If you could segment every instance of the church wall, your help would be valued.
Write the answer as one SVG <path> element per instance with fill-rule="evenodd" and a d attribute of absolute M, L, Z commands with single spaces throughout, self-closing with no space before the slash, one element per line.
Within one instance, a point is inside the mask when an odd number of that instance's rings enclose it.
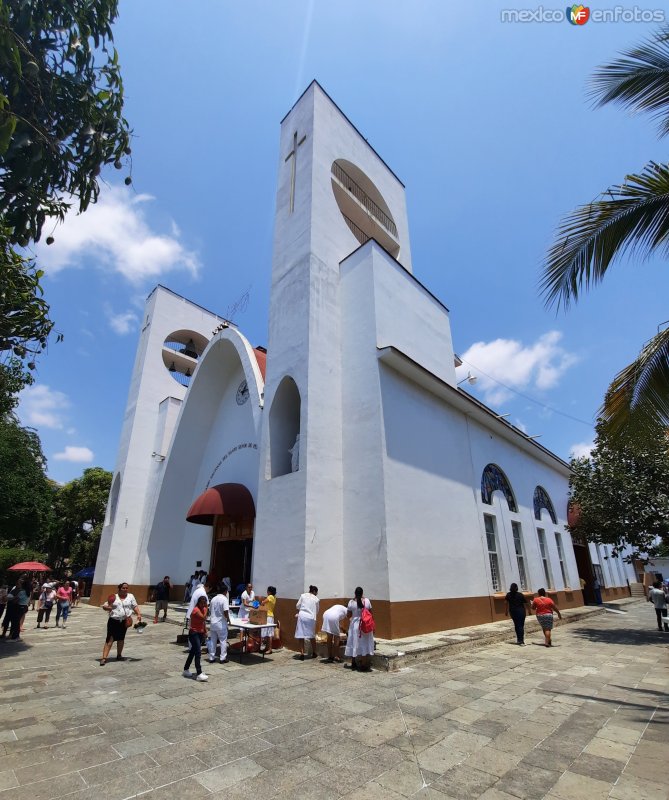
<path fill-rule="evenodd" d="M 345 423 L 342 427 L 343 445 L 343 489 L 344 517 L 342 534 L 344 554 L 344 583 L 340 590 L 345 599 L 352 597 L 356 586 L 361 585 L 368 597 L 388 599 L 390 595 L 387 552 L 384 472 L 381 468 L 383 439 L 382 432 L 380 385 L 376 354 L 376 313 L 372 245 L 366 245 L 342 263 L 341 278 L 342 340 L 342 413 Z"/>
<path fill-rule="evenodd" d="M 393 346 L 445 382 L 455 386 L 456 382 L 452 340 L 448 310 L 417 282 L 410 277 L 388 254 L 373 243 L 365 246 L 371 248 L 374 267 L 376 323 L 376 344 L 379 348 Z"/>
<path fill-rule="evenodd" d="M 383 467 L 386 483 L 386 504 L 388 520 L 388 542 L 392 601 L 413 601 L 445 597 L 456 598 L 485 596 L 489 593 L 485 576 L 485 566 L 473 489 L 473 479 L 465 420 L 437 398 L 383 365 L 379 365 L 381 372 L 385 442 Z"/>

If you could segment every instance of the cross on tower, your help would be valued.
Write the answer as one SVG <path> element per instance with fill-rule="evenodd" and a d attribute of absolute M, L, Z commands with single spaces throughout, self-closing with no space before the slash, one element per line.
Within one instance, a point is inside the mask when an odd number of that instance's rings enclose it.
<path fill-rule="evenodd" d="M 296 130 L 293 135 L 293 148 L 289 154 L 285 157 L 285 162 L 292 158 L 291 167 L 290 201 L 290 207 L 289 212 L 293 213 L 294 209 L 295 193 L 296 167 L 296 163 L 298 147 L 303 144 L 306 139 L 306 133 L 298 142 L 298 135 Z"/>

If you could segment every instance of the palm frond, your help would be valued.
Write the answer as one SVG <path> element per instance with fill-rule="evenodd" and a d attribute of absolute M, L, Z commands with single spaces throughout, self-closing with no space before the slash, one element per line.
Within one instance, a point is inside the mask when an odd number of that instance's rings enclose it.
<path fill-rule="evenodd" d="M 625 52 L 616 60 L 599 68 L 594 74 L 590 82 L 592 95 L 597 106 L 602 106 L 608 103 L 616 102 L 635 112 L 648 112 L 659 121 L 660 135 L 669 134 L 669 27 L 665 27 L 639 45 Z"/>
<path fill-rule="evenodd" d="M 614 259 L 625 254 L 646 258 L 658 250 L 665 254 L 669 253 L 669 165 L 650 162 L 639 175 L 628 175 L 624 184 L 610 188 L 602 198 L 578 208 L 561 221 L 555 240 L 546 257 L 540 287 L 547 306 L 568 307 L 571 302 L 577 300 L 580 292 L 600 282 Z"/>
<path fill-rule="evenodd" d="M 638 358 L 622 370 L 614 379 L 609 388 L 603 405 L 600 411 L 601 420 L 607 431 L 613 437 L 619 436 L 625 433 L 635 432 L 640 436 L 666 431 L 669 426 L 669 328 L 660 332 L 645 344 Z"/>

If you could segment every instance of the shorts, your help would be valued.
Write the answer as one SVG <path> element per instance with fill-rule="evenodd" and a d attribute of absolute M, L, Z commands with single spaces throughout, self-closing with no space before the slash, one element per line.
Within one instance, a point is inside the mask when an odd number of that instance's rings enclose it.
<path fill-rule="evenodd" d="M 157 600 L 155 603 L 155 613 L 157 616 L 159 612 L 162 611 L 166 613 L 168 609 L 168 600 Z"/>

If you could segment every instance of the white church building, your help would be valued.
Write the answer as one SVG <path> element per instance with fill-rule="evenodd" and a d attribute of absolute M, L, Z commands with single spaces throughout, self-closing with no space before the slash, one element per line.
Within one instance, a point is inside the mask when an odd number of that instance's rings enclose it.
<path fill-rule="evenodd" d="M 121 581 L 128 581 L 140 599 L 166 574 L 178 585 L 200 567 L 216 578 L 231 577 L 234 586 L 250 579 L 262 594 L 270 583 L 278 588 L 277 615 L 290 637 L 296 599 L 311 584 L 318 585 L 322 608 L 349 598 L 358 584 L 373 601 L 378 637 L 395 638 L 502 619 L 504 596 L 511 581 L 531 592 L 544 585 L 563 608 L 583 605 L 580 578 L 592 579 L 593 548 L 574 544 L 566 528 L 569 465 L 457 386 L 448 309 L 413 274 L 404 185 L 315 81 L 282 120 L 267 349 L 253 347 L 236 326 L 160 286 L 147 299 L 91 599 L 99 602 Z M 627 594 L 626 577 L 619 564 L 605 585 L 605 598 Z"/>

